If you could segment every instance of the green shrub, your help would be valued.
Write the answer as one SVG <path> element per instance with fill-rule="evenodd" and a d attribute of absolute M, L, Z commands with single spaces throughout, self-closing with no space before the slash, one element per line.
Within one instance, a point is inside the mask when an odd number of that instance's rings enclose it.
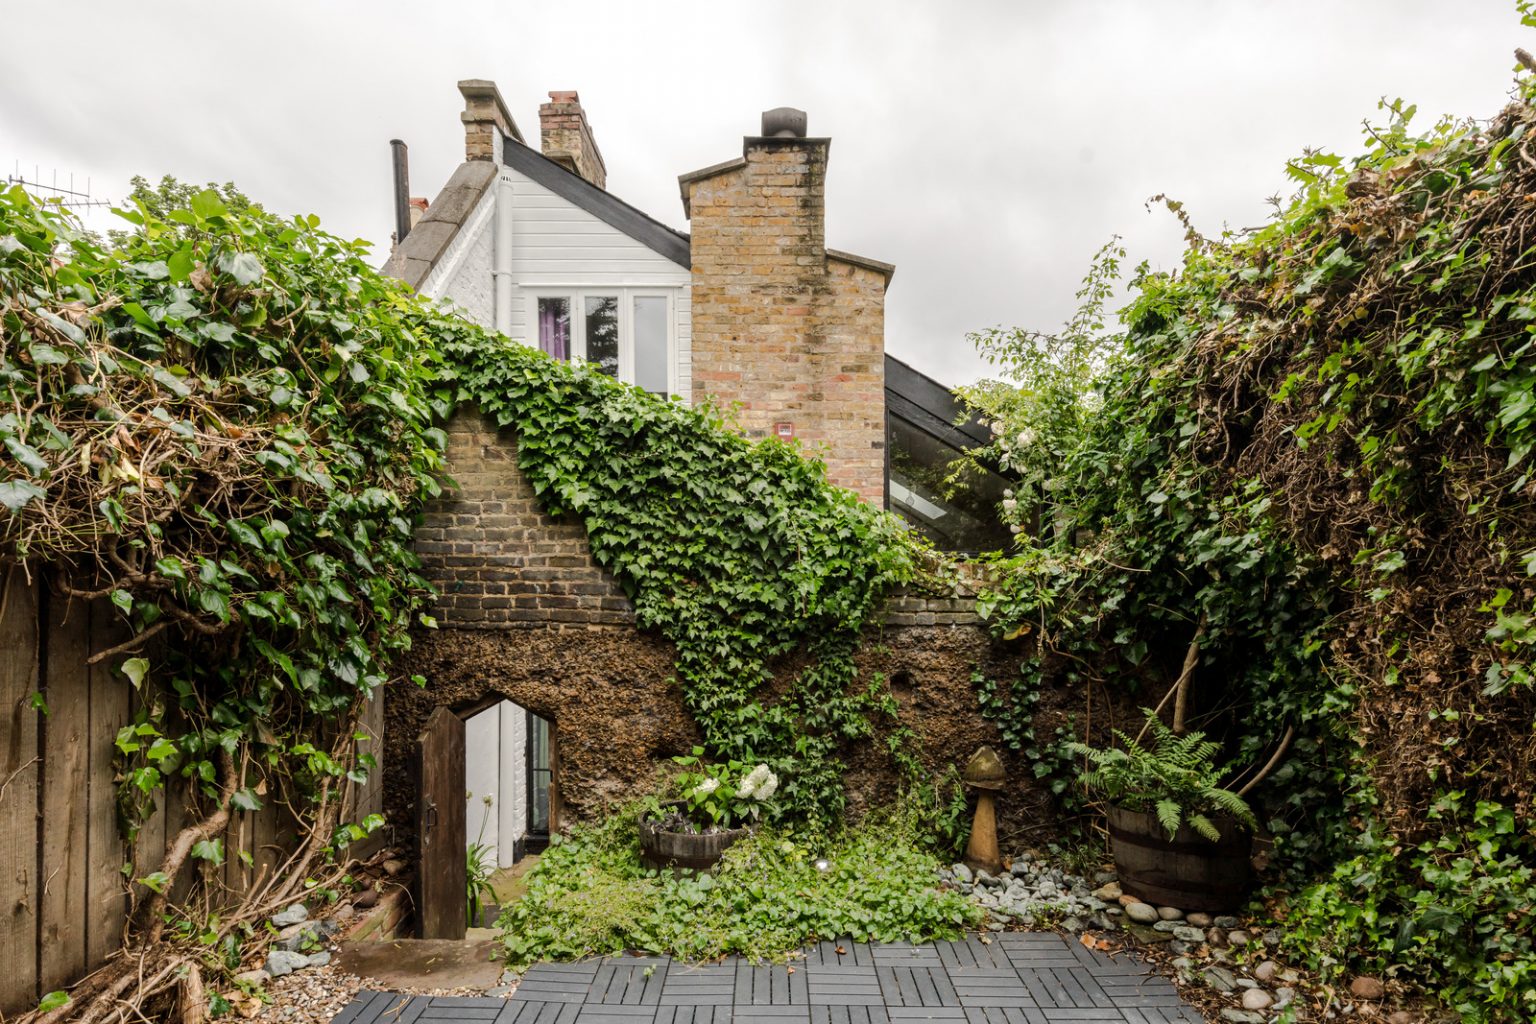
<path fill-rule="evenodd" d="M 953 938 L 977 920 L 978 910 L 959 893 L 937 889 L 936 859 L 924 850 L 916 814 L 886 813 L 831 837 L 763 829 L 731 846 L 715 873 L 674 875 L 646 869 L 640 863 L 634 813 L 623 810 L 597 825 L 577 828 L 570 836 L 552 838 L 551 846 L 529 874 L 527 894 L 498 920 L 507 961 L 517 967 L 539 959 L 568 959 L 633 950 L 670 954 L 685 960 L 707 960 L 735 953 L 757 960 L 778 958 L 814 940 L 848 937 L 860 942 Z M 817 857 L 829 861 L 826 871 L 816 868 Z"/>

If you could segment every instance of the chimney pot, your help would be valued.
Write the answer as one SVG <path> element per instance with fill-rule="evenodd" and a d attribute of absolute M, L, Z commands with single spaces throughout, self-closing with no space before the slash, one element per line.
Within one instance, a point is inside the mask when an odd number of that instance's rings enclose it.
<path fill-rule="evenodd" d="M 779 107 L 762 113 L 761 126 L 762 137 L 773 138 L 804 138 L 807 134 L 807 115 L 805 111 L 790 107 Z"/>

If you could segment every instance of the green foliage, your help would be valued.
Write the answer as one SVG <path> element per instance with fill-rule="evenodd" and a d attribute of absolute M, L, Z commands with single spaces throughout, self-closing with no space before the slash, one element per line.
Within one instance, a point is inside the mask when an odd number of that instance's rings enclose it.
<path fill-rule="evenodd" d="M 1460 792 L 1440 797 L 1432 814 L 1445 828 L 1438 838 L 1411 846 L 1373 826 L 1359 839 L 1358 852 L 1290 900 L 1285 944 L 1299 961 L 1330 978 L 1355 968 L 1438 980 L 1442 996 L 1467 1020 L 1529 1020 L 1536 1016 L 1536 923 L 1530 909 L 1536 905 L 1536 839 L 1519 828 L 1509 808 L 1482 800 L 1469 807 Z"/>
<path fill-rule="evenodd" d="M 1030 631 L 1050 672 L 1106 686 L 1119 698 L 1144 702 L 1166 690 L 1192 637 L 1202 631 L 1190 719 L 1238 761 L 1261 763 L 1293 735 L 1279 766 L 1254 793 L 1261 820 L 1274 835 L 1277 878 L 1319 885 L 1291 906 L 1288 926 L 1314 939 L 1309 953 L 1340 965 L 1411 956 L 1426 982 L 1478 1020 L 1525 1020 L 1526 916 L 1517 912 L 1532 860 L 1536 774 L 1528 742 L 1536 710 L 1536 510 L 1531 458 L 1536 445 L 1536 279 L 1528 249 L 1536 232 L 1533 85 L 1524 77 L 1515 102 L 1490 122 L 1441 121 L 1423 134 L 1410 133 L 1411 105 L 1384 101 L 1385 124 L 1367 126 L 1367 149 L 1355 159 L 1309 151 L 1286 167 L 1298 191 L 1264 228 L 1207 241 L 1195 234 L 1177 273 L 1135 272 L 1121 330 L 1098 339 L 1102 362 L 1083 374 L 1071 325 L 1054 347 L 1022 334 L 987 339 L 1008 349 L 997 364 L 1013 378 L 972 393 L 1000 442 L 1047 439 L 1047 450 L 1013 508 L 1021 547 L 995 566 L 997 584 L 981 603 L 1001 636 Z M 1462 906 L 1469 892 L 1488 913 L 1454 931 L 1416 925 L 1425 906 Z M 1469 843 L 1477 814 L 1433 811 L 1455 793 L 1460 806 L 1511 817 L 1512 834 Z M 1091 271 L 1082 323 L 1099 324 L 1094 289 L 1118 256 Z"/>
<path fill-rule="evenodd" d="M 696 961 L 738 954 L 757 960 L 777 959 L 813 940 L 851 937 L 856 941 L 919 940 L 954 937 L 977 920 L 978 910 L 959 893 L 937 890 L 937 862 L 920 848 L 924 825 L 905 811 L 873 816 L 858 828 L 833 835 L 762 830 L 733 844 L 714 873 L 677 875 L 641 868 L 633 813 L 621 812 L 601 823 L 557 837 L 529 874 L 526 896 L 505 911 L 499 922 L 507 960 L 516 967 L 541 959 L 573 959 L 589 955 L 644 950 Z M 818 857 L 831 862 L 824 872 L 814 865 Z"/>
<path fill-rule="evenodd" d="M 141 638 L 169 629 L 196 642 L 167 644 L 119 662 L 127 684 L 146 690 L 149 672 L 160 683 L 117 743 L 126 759 L 129 818 L 136 817 L 165 779 L 178 774 L 241 809 L 260 806 L 253 782 L 234 768 L 248 751 L 258 770 L 281 765 L 297 777 L 301 794 L 367 771 L 348 755 L 350 734 L 333 726 L 385 680 L 388 658 L 407 644 L 414 613 L 429 592 L 410 547 L 413 515 L 422 499 L 436 492 L 443 436 L 432 421 L 446 411 L 428 393 L 435 353 L 408 333 L 403 315 L 411 300 L 367 265 L 365 248 L 320 232 L 314 218 L 281 219 L 202 191 L 161 219 L 144 211 L 125 214 L 137 228 L 112 250 L 16 188 L 0 195 L 0 370 L 10 411 L 0 417 L 0 435 L 10 456 L 5 542 L 9 557 L 51 564 L 62 586 L 76 594 L 108 597 Z"/>
<path fill-rule="evenodd" d="M 1068 744 L 1068 753 L 1085 758 L 1092 767 L 1081 775 L 1080 784 L 1111 803 L 1133 810 L 1154 812 L 1171 839 L 1184 823 L 1214 842 L 1221 837 L 1209 814 L 1228 815 L 1250 829 L 1256 826 L 1255 815 L 1243 799 L 1220 784 L 1231 772 L 1231 766 L 1217 766 L 1215 759 L 1221 747 L 1197 731 L 1180 736 L 1162 722 L 1152 710 L 1144 709 L 1147 730 L 1153 735 L 1150 747 L 1116 729 L 1120 747 L 1108 750 L 1095 749 L 1079 742 Z"/>
<path fill-rule="evenodd" d="M 612 379 L 590 364 L 557 362 L 526 346 L 487 334 L 465 322 L 433 319 L 430 327 L 443 354 L 442 375 L 453 387 L 444 400 L 472 404 L 518 433 L 519 464 L 549 512 L 580 517 L 597 560 L 612 572 L 634 602 L 639 626 L 658 631 L 676 645 L 676 674 L 687 707 L 702 729 L 710 759 L 767 765 L 780 780 L 779 797 L 765 809 L 771 820 L 837 821 L 844 807 L 842 746 L 868 736 L 885 716 L 880 689 L 857 686 L 853 658 L 863 628 L 889 589 L 917 574 L 919 551 L 896 518 L 827 483 L 823 465 L 775 438 L 755 443 L 742 438 L 716 410 L 663 401 Z M 781 696 L 769 696 L 775 666 L 794 652 L 802 655 L 804 665 Z"/>

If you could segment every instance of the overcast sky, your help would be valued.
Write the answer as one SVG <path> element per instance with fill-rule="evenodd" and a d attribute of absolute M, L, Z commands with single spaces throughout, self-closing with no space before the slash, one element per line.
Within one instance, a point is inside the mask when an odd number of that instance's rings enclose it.
<path fill-rule="evenodd" d="M 273 0 L 239 4 L 195 0 L 4 2 L 6 46 L 0 65 L 0 173 L 89 176 L 98 197 L 121 199 L 132 174 L 234 182 L 273 211 L 318 213 L 329 230 L 375 241 L 382 262 L 391 229 L 389 138 L 410 143 L 412 192 L 432 197 L 463 156 L 457 79 L 496 80 L 522 130 L 536 139 L 538 105 L 550 89 L 578 89 L 607 165 L 609 191 L 685 231 L 676 175 L 740 155 L 741 136 L 756 133 L 760 110 L 785 104 L 808 110 L 811 134 L 832 136 L 827 199 L 827 243 L 898 266 L 888 298 L 887 350 L 951 385 L 985 374 L 964 335 L 997 323 L 1050 329 L 1066 318 L 1087 260 L 1113 233 L 1124 236 L 1133 260 L 1174 265 L 1182 236 L 1169 214 L 1143 209 L 1157 191 L 1182 199 L 1202 231 L 1262 223 L 1265 197 L 1285 188 L 1283 162 L 1309 144 L 1352 154 L 1382 94 L 1417 101 L 1425 124 L 1441 112 L 1488 118 L 1506 101 L 1516 45 L 1536 50 L 1536 32 L 1520 28 L 1511 0 L 1230 0 L 943 2 L 823 0 L 758 3 L 595 0 L 468 2 Z"/>

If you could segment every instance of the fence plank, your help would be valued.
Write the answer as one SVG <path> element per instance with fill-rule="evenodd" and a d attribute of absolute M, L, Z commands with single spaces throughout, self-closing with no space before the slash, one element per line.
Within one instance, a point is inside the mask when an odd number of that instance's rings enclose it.
<path fill-rule="evenodd" d="M 48 602 L 44 696 L 49 708 L 43 735 L 42 854 L 43 887 L 39 939 L 40 969 L 39 984 L 44 992 L 66 987 L 83 975 L 86 961 L 87 807 L 89 684 L 87 665 L 90 609 L 84 604 L 46 593 L 41 599 Z"/>
<path fill-rule="evenodd" d="M 0 1012 L 28 1008 L 37 998 L 37 909 L 39 896 L 36 873 L 40 771 L 37 712 L 30 706 L 30 697 L 38 688 L 38 652 L 37 587 L 27 581 L 20 568 L 10 567 L 0 585 L 0 966 Z"/>
<path fill-rule="evenodd" d="M 127 889 L 120 869 L 127 854 L 118 822 L 115 737 L 130 718 L 130 684 L 106 663 L 89 669 L 90 727 L 88 779 L 88 882 L 86 932 L 86 970 L 94 970 L 120 945 L 127 911 Z M 93 651 L 107 649 L 127 639 L 128 627 L 110 606 L 100 602 L 91 608 L 91 643 Z"/>

